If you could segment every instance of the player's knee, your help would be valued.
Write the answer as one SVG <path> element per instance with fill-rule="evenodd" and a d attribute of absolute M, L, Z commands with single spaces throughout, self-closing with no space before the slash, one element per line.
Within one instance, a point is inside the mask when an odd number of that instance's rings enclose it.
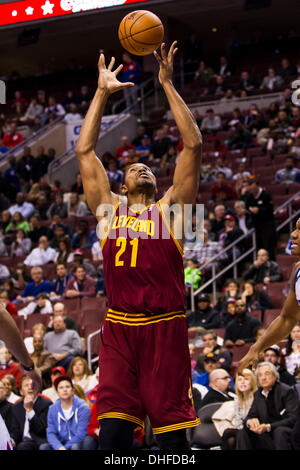
<path fill-rule="evenodd" d="M 181 429 L 183 430 L 172 431 L 156 435 L 155 437 L 158 443 L 160 448 L 164 450 L 189 450 L 190 448 L 188 444 L 186 433 L 186 429 Z"/>
<path fill-rule="evenodd" d="M 99 439 L 99 445 L 101 450 L 106 450 L 127 449 L 132 447 L 133 441 L 133 432 L 136 425 L 127 421 L 119 419 L 105 419 L 101 420 L 101 423 Z"/>

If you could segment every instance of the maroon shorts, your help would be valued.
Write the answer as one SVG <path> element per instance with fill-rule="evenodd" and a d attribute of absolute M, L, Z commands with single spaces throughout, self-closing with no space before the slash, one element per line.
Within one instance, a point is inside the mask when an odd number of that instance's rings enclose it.
<path fill-rule="evenodd" d="M 97 405 L 98 419 L 111 418 L 118 418 L 130 421 L 138 425 L 143 426 L 145 418 L 149 417 L 154 434 L 197 426 L 200 422 L 195 413 L 193 402 L 191 383 L 191 370 L 186 321 L 185 314 L 178 312 L 158 315 L 150 317 L 140 314 L 127 314 L 109 311 L 101 333 L 101 339 L 99 365 L 99 386 L 97 398 Z"/>

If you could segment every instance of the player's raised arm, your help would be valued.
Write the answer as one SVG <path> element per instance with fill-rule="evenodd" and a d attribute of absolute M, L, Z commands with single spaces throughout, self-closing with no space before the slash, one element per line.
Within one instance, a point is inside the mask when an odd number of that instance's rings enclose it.
<path fill-rule="evenodd" d="M 98 86 L 85 118 L 75 150 L 83 183 L 84 191 L 88 204 L 93 213 L 96 215 L 97 207 L 101 204 L 116 204 L 118 199 L 116 195 L 111 192 L 108 178 L 105 170 L 101 162 L 97 157 L 95 151 L 96 146 L 99 136 L 104 109 L 108 98 L 111 94 L 120 90 L 128 86 L 133 86 L 133 83 L 122 83 L 117 80 L 117 75 L 122 68 L 121 64 L 116 70 L 112 71 L 115 60 L 113 57 L 108 67 L 106 68 L 104 55 L 101 53 L 98 65 L 99 73 Z"/>
<path fill-rule="evenodd" d="M 293 268 L 290 280 L 290 290 L 279 316 L 274 319 L 265 332 L 251 348 L 247 354 L 242 359 L 239 364 L 239 370 L 246 369 L 250 363 L 255 366 L 258 361 L 258 356 L 260 352 L 286 338 L 296 324 L 300 319 L 300 307 L 297 301 L 293 286 L 296 272 L 300 265 L 298 262 Z"/>
<path fill-rule="evenodd" d="M 194 203 L 197 195 L 200 178 L 200 169 L 202 149 L 202 138 L 201 133 L 194 117 L 189 109 L 172 84 L 173 62 L 177 50 L 175 41 L 171 46 L 167 54 L 164 42 L 161 47 L 161 57 L 155 50 L 154 54 L 160 66 L 159 73 L 159 80 L 165 92 L 172 112 L 178 128 L 183 140 L 183 149 L 179 157 L 174 174 L 173 185 L 169 192 L 167 193 L 170 198 L 170 203 L 190 204 Z"/>

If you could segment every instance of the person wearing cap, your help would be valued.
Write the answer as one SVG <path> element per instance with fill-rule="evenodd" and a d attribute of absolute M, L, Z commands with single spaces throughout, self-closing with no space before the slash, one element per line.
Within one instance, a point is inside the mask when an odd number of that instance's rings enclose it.
<path fill-rule="evenodd" d="M 233 400 L 234 396 L 229 395 L 228 391 L 231 385 L 234 391 L 234 384 L 232 378 L 226 370 L 219 368 L 214 368 L 209 374 L 209 390 L 203 399 L 201 403 L 201 408 L 206 405 L 211 403 L 222 402 Z"/>
<path fill-rule="evenodd" d="M 96 294 L 96 280 L 89 276 L 86 272 L 85 268 L 81 265 L 76 265 L 73 271 L 73 277 L 69 281 L 66 287 L 63 295 L 67 298 L 84 297 L 94 297 Z"/>
<path fill-rule="evenodd" d="M 246 304 L 242 299 L 238 299 L 236 303 L 236 313 L 231 322 L 229 322 L 227 326 L 225 331 L 224 344 L 225 347 L 230 348 L 236 346 L 240 347 L 247 343 L 255 343 L 255 337 L 254 332 L 257 327 L 262 325 L 258 319 L 247 314 Z"/>
<path fill-rule="evenodd" d="M 94 242 L 98 240 L 95 230 L 89 230 L 89 224 L 87 220 L 86 219 L 82 219 L 78 221 L 77 230 L 73 235 L 71 242 L 72 246 L 74 250 L 78 249 L 91 248 Z"/>
<path fill-rule="evenodd" d="M 264 249 L 268 251 L 271 260 L 276 260 L 276 246 L 277 242 L 275 221 L 274 212 L 274 208 L 272 198 L 269 192 L 268 192 L 259 185 L 256 176 L 250 176 L 247 180 L 246 192 L 239 197 L 245 202 L 247 210 L 251 213 L 256 235 L 256 245 L 258 249 Z"/>
<path fill-rule="evenodd" d="M 54 403 L 59 397 L 55 388 L 54 383 L 56 378 L 62 375 L 66 375 L 66 372 L 64 367 L 60 366 L 56 366 L 52 369 L 51 374 L 51 387 L 47 388 L 42 391 L 42 395 L 48 398 Z"/>
<path fill-rule="evenodd" d="M 197 375 L 193 382 L 193 384 L 199 384 L 209 389 L 209 374 L 214 370 L 220 367 L 219 359 L 218 355 L 213 352 L 209 352 L 203 357 L 204 370 Z"/>
<path fill-rule="evenodd" d="M 146 134 L 144 134 L 141 139 L 141 144 L 136 147 L 136 153 L 138 154 L 140 163 L 146 163 L 148 160 L 150 153 L 151 148 L 151 144 L 150 137 Z"/>
<path fill-rule="evenodd" d="M 232 364 L 232 354 L 229 350 L 225 349 L 217 342 L 218 338 L 217 333 L 213 330 L 208 330 L 204 332 L 202 338 L 204 347 L 202 352 L 199 356 L 195 367 L 195 371 L 199 372 L 203 371 L 204 367 L 204 360 L 210 352 L 218 356 L 218 361 L 221 367 L 230 372 Z"/>
<path fill-rule="evenodd" d="M 91 450 L 95 447 L 89 447 L 89 439 L 85 446 L 84 440 L 87 436 L 87 430 L 91 415 L 89 406 L 81 399 L 74 394 L 74 388 L 71 377 L 65 375 L 59 375 L 54 382 L 54 386 L 57 392 L 59 398 L 50 406 L 47 421 L 47 443 L 40 446 L 39 450 Z"/>
<path fill-rule="evenodd" d="M 208 294 L 200 293 L 197 298 L 197 309 L 193 312 L 187 317 L 188 327 L 201 327 L 203 331 L 210 329 L 217 328 L 219 327 L 220 320 L 218 311 L 214 308 L 210 306 L 210 299 Z"/>
<path fill-rule="evenodd" d="M 264 350 L 263 361 L 272 363 L 276 368 L 279 374 L 279 381 L 288 385 L 293 386 L 297 383 L 296 382 L 295 377 L 288 372 L 286 368 L 280 361 L 281 353 L 280 355 L 280 350 L 279 346 L 275 345 L 272 346 Z"/>

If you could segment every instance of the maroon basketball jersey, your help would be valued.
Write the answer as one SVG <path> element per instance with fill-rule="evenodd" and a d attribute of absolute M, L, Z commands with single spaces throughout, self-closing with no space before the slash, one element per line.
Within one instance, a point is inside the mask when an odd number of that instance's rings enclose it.
<path fill-rule="evenodd" d="M 158 203 L 150 205 L 140 212 L 132 211 L 127 205 L 122 203 L 117 205 L 109 227 L 107 236 L 102 242 L 103 264 L 105 284 L 108 298 L 109 311 L 132 313 L 141 313 L 150 315 L 173 312 L 185 312 L 185 301 L 184 272 L 181 247 L 170 232 L 159 201 Z"/>

